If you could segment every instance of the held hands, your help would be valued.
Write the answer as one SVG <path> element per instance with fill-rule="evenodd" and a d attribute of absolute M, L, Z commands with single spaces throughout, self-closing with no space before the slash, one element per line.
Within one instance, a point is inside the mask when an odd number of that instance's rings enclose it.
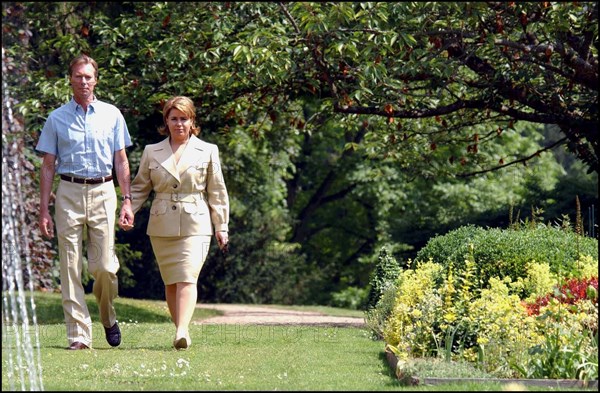
<path fill-rule="evenodd" d="M 134 215 L 131 209 L 130 202 L 126 201 L 123 205 L 120 212 L 118 224 L 121 229 L 125 231 L 131 230 L 134 226 Z"/>

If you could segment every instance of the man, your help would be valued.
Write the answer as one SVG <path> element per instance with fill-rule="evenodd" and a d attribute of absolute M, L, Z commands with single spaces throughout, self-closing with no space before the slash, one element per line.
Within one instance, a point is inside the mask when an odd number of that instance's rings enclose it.
<path fill-rule="evenodd" d="M 82 241 L 86 234 L 88 269 L 94 278 L 93 291 L 99 306 L 100 316 L 108 343 L 115 348 L 121 341 L 121 334 L 117 321 L 113 301 L 118 294 L 117 271 L 120 265 L 114 250 L 117 199 L 112 177 L 113 165 L 123 197 L 123 204 L 120 211 L 120 221 L 133 222 L 130 197 L 130 173 L 128 160 L 125 149 L 132 144 L 126 123 L 119 109 L 113 105 L 97 100 L 94 93 L 98 75 L 98 66 L 95 60 L 82 54 L 71 61 L 68 72 L 73 96 L 69 102 L 50 113 L 42 130 L 36 149 L 44 154 L 40 177 L 40 207 L 39 224 L 42 235 L 48 238 L 54 237 L 54 226 L 49 210 L 49 204 L 55 172 L 60 176 L 55 203 L 55 216 L 58 239 L 62 301 L 70 350 L 90 349 L 92 345 L 92 323 L 84 296 L 84 290 L 81 279 L 82 267 Z"/>

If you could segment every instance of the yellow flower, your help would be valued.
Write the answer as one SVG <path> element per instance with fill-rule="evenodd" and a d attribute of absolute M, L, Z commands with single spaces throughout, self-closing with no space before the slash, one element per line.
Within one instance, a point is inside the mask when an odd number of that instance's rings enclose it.
<path fill-rule="evenodd" d="M 450 323 L 454 322 L 457 318 L 456 314 L 452 313 L 447 313 L 445 314 L 444 315 L 444 321 L 448 323 Z"/>

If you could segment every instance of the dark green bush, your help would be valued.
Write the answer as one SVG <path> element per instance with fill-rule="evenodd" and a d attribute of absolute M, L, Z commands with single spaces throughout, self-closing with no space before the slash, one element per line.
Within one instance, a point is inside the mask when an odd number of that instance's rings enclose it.
<path fill-rule="evenodd" d="M 396 288 L 396 282 L 402 270 L 401 266 L 385 247 L 382 247 L 379 253 L 378 262 L 370 277 L 369 289 L 365 314 L 365 321 L 374 339 L 383 339 L 383 330 L 385 322 L 393 310 Z"/>
<path fill-rule="evenodd" d="M 489 278 L 510 276 L 512 280 L 525 276 L 527 263 L 532 261 L 549 263 L 552 272 L 567 275 L 574 270 L 576 260 L 581 256 L 590 256 L 598 260 L 598 239 L 580 236 L 573 231 L 542 224 L 538 224 L 535 228 L 527 227 L 522 227 L 518 229 L 502 229 L 494 228 L 486 229 L 470 225 L 459 228 L 444 235 L 434 237 L 418 252 L 413 265 L 420 261 L 424 262 L 430 259 L 437 263 L 445 265 L 452 263 L 456 270 L 462 271 L 472 244 L 472 252 L 481 286 L 487 286 Z"/>
<path fill-rule="evenodd" d="M 378 263 L 375 269 L 371 274 L 369 286 L 369 292 L 367 302 L 367 310 L 374 308 L 378 302 L 386 288 L 393 284 L 398 277 L 401 271 L 401 267 L 395 258 L 391 255 L 389 253 L 385 247 L 380 250 L 380 253 L 378 259 Z"/>

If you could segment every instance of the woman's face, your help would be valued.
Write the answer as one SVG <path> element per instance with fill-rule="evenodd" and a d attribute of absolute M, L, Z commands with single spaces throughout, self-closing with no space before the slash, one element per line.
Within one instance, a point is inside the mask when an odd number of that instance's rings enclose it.
<path fill-rule="evenodd" d="M 171 109 L 167 118 L 167 123 L 170 135 L 173 140 L 180 141 L 185 141 L 189 138 L 192 122 L 190 118 L 183 112 L 175 108 Z"/>

